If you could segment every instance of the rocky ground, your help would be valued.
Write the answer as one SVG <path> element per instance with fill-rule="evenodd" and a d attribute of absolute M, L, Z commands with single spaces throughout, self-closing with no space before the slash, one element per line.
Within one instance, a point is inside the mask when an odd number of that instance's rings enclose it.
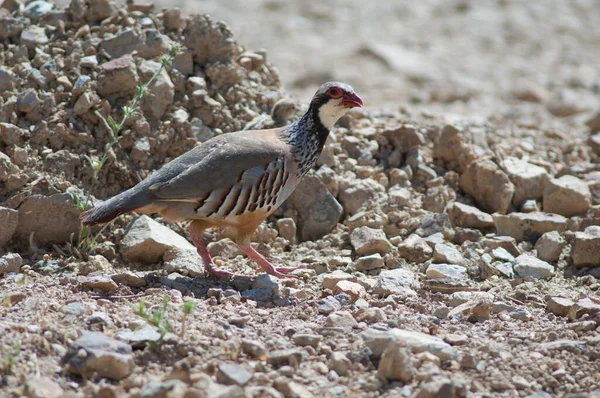
<path fill-rule="evenodd" d="M 171 7 L 157 13 L 149 3 L 116 7 L 106 0 L 74 1 L 61 9 L 43 1 L 3 0 L 0 11 L 0 396 L 61 397 L 297 397 L 396 396 L 419 397 L 482 396 L 600 396 L 600 121 L 597 72 L 599 11 L 593 2 L 422 2 L 418 5 L 366 5 L 362 13 L 341 3 L 335 13 L 318 2 L 306 2 L 306 6 L 273 2 L 205 2 L 206 10 L 232 23 L 248 50 L 236 42 L 228 25 L 206 16 L 188 16 Z M 279 264 L 305 264 L 297 279 L 282 280 L 254 273 L 254 268 L 219 231 L 212 232 L 210 250 L 220 265 L 249 276 L 228 281 L 206 277 L 184 229 L 147 216 L 124 215 L 107 228 L 84 230 L 77 219 L 82 209 L 132 185 L 200 141 L 241 128 L 282 100 L 297 101 L 297 117 L 318 85 L 332 77 L 350 82 L 369 106 L 340 120 L 317 165 L 291 199 L 255 234 L 256 248 Z M 121 120 L 139 85 L 158 73 L 148 92 L 116 138 L 109 119 Z M 176 43 L 185 50 L 162 70 L 160 59 Z M 247 23 L 260 15 L 271 22 L 254 32 Z M 286 84 L 282 83 L 262 45 L 269 48 Z M 360 40 L 334 45 L 353 31 Z M 329 46 L 326 58 L 307 56 Z M 359 23 L 367 14 L 380 23 Z"/>

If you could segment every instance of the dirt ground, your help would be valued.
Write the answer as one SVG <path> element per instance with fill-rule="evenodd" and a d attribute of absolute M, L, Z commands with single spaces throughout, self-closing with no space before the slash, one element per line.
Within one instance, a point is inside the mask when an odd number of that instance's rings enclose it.
<path fill-rule="evenodd" d="M 43 23 L 50 42 L 34 46 L 0 28 L 0 62 L 20 84 L 7 83 L 0 97 L 0 150 L 0 207 L 20 212 L 13 238 L 0 249 L 0 396 L 61 397 L 536 397 L 600 397 L 600 266 L 597 227 L 600 223 L 600 136 L 590 137 L 600 129 L 600 4 L 596 1 L 343 1 L 207 0 L 157 2 L 150 21 L 143 21 L 149 10 L 116 12 L 106 5 L 107 19 L 91 17 L 92 6 L 78 19 Z M 294 280 L 254 276 L 254 268 L 219 231 L 208 234 L 219 264 L 253 278 L 228 281 L 205 276 L 194 255 L 185 256 L 185 245 L 152 241 L 140 252 L 161 252 L 153 261 L 125 253 L 132 215 L 127 215 L 99 233 L 95 247 L 78 244 L 79 226 L 72 195 L 105 199 L 128 187 L 208 136 L 238 130 L 260 113 L 268 113 L 280 97 L 296 100 L 300 114 L 319 85 L 330 80 L 348 82 L 362 98 L 366 106 L 338 123 L 306 188 L 314 187 L 319 203 L 298 197 L 274 215 L 255 235 L 256 248 L 281 265 L 304 264 Z M 207 47 L 180 57 L 167 71 L 162 86 L 125 128 L 120 140 L 97 178 L 85 156 L 99 160 L 111 135 L 102 120 L 122 117 L 121 107 L 134 95 L 120 86 L 108 93 L 102 64 L 121 56 L 128 43 L 106 43 L 129 27 L 139 34 L 151 24 L 170 39 L 194 47 L 185 37 L 205 37 L 200 29 L 169 27 L 161 11 L 180 7 L 185 15 L 207 13 L 230 28 L 208 23 Z M 501 206 L 508 185 L 525 191 L 534 170 L 550 182 L 571 175 L 583 189 L 557 185 L 564 198 L 554 212 L 541 193 L 526 206 L 511 195 Z M 340 209 L 329 231 L 314 239 L 303 239 L 307 215 L 325 208 L 325 200 L 336 202 Z M 152 46 L 133 45 L 137 52 L 126 71 L 148 80 Z M 541 222 L 501 229 L 498 214 L 546 214 Z M 2 19 L 22 17 L 17 0 L 4 1 Z M 523 160 L 527 167 L 513 176 L 505 165 L 505 159 Z M 27 89 L 38 95 L 39 110 L 26 107 Z M 62 60 L 54 77 L 44 71 L 51 59 Z M 83 91 L 74 91 L 83 74 L 92 78 Z M 546 259 L 541 236 L 558 254 Z M 29 77 L 30 68 L 42 71 L 48 82 Z M 83 66 L 89 56 L 97 56 L 100 65 Z M 91 334 L 86 343 L 83 331 L 100 332 L 110 340 Z M 241 49 L 227 42 L 229 28 Z M 91 105 L 75 111 L 82 96 Z M 482 158 L 492 165 L 468 168 Z M 244 54 L 260 66 L 243 64 Z M 171 226 L 172 230 L 186 238 L 185 230 Z M 484 182 L 497 189 L 486 195 Z M 471 170 L 476 183 L 464 182 Z M 233 71 L 218 64 L 243 66 Z M 560 214 L 557 224 L 546 213 Z M 584 239 L 591 248 L 580 254 Z M 17 268 L 8 263 L 19 254 Z M 454 203 L 470 206 L 460 212 Z"/>

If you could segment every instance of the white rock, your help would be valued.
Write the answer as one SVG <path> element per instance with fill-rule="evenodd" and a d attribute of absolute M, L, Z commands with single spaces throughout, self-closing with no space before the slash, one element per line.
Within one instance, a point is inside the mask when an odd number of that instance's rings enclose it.
<path fill-rule="evenodd" d="M 544 234 L 536 243 L 535 248 L 538 253 L 538 257 L 543 260 L 549 262 L 554 262 L 558 260 L 564 248 L 566 243 L 558 231 L 552 231 Z"/>
<path fill-rule="evenodd" d="M 142 215 L 131 223 L 123 238 L 120 243 L 121 249 L 124 259 L 131 261 L 140 261 L 146 263 L 157 263 L 163 256 L 168 248 L 174 248 L 191 251 L 195 251 L 195 247 L 184 238 L 167 227 L 162 225 L 145 215 Z"/>
<path fill-rule="evenodd" d="M 545 185 L 549 179 L 547 171 L 542 167 L 531 164 L 524 160 L 513 157 L 507 157 L 502 163 L 504 170 L 515 187 L 515 192 L 511 203 L 518 207 L 523 202 L 528 199 L 541 199 L 543 194 Z"/>
<path fill-rule="evenodd" d="M 449 245 L 445 244 L 441 244 L 437 243 L 435 247 L 433 258 L 433 261 L 437 263 L 445 263 L 459 265 L 464 265 L 465 260 L 461 253 L 455 248 Z"/>
<path fill-rule="evenodd" d="M 523 277 L 530 277 L 538 279 L 551 278 L 554 274 L 554 267 L 546 262 L 528 254 L 522 254 L 515 259 L 514 265 L 514 269 L 516 273 Z"/>
<path fill-rule="evenodd" d="M 390 251 L 392 247 L 382 229 L 376 229 L 365 226 L 363 227 L 357 228 L 350 233 L 350 241 L 355 250 L 358 255 L 367 255 L 377 253 L 384 254 Z"/>
<path fill-rule="evenodd" d="M 467 271 L 465 267 L 459 265 L 447 264 L 430 264 L 426 271 L 426 275 L 428 279 L 450 278 L 453 279 L 462 280 L 467 279 Z"/>
<path fill-rule="evenodd" d="M 409 270 L 399 268 L 397 269 L 381 271 L 374 289 L 374 293 L 381 296 L 386 296 L 391 294 L 412 295 L 417 293 L 411 289 L 416 286 L 416 278 L 413 272 Z"/>
<path fill-rule="evenodd" d="M 569 217 L 586 213 L 592 205 L 592 196 L 588 184 L 577 177 L 566 175 L 556 179 L 550 180 L 546 185 L 543 196 L 543 211 L 550 213 L 554 213 Z"/>

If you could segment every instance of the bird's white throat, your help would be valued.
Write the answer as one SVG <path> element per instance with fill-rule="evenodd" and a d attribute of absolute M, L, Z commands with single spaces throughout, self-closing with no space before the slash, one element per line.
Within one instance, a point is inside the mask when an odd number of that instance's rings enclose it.
<path fill-rule="evenodd" d="M 340 104 L 341 99 L 331 99 L 320 107 L 318 114 L 321 122 L 327 129 L 332 130 L 335 124 L 342 116 L 346 114 L 350 110 L 345 106 Z"/>

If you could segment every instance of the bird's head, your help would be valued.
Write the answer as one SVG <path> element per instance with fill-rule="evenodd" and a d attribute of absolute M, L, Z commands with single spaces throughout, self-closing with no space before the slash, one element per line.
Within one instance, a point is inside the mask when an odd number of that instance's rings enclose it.
<path fill-rule="evenodd" d="M 331 130 L 334 126 L 336 122 L 352 108 L 363 106 L 363 102 L 350 85 L 339 82 L 329 82 L 322 85 L 317 91 L 311 102 L 311 106 L 316 112 L 321 122 L 327 129 Z"/>

